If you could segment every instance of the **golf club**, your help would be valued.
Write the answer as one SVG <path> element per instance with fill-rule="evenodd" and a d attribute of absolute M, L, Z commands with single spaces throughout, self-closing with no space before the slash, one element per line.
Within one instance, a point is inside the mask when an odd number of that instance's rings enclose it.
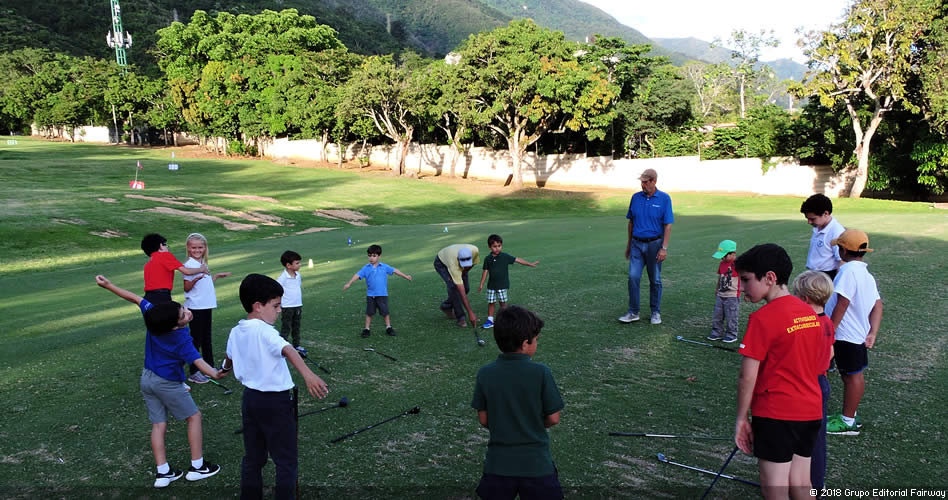
<path fill-rule="evenodd" d="M 664 454 L 658 452 L 657 456 L 659 461 L 692 470 L 708 474 L 716 475 L 716 473 L 712 471 L 674 462 L 667 459 Z M 720 477 L 737 481 L 760 488 L 758 483 L 733 476 L 725 474 L 720 474 Z"/>
<path fill-rule="evenodd" d="M 308 361 L 316 367 L 322 371 L 327 374 L 330 374 L 330 371 L 322 366 L 314 360 L 310 359 L 306 353 L 298 351 L 301 356 L 304 360 Z"/>
<path fill-rule="evenodd" d="M 721 476 L 731 460 L 739 448 L 735 446 L 727 459 L 722 467 L 716 475 L 714 479 L 702 496 L 701 500 L 705 499 L 718 480 Z"/>
<path fill-rule="evenodd" d="M 227 395 L 232 394 L 233 391 L 217 381 L 215 379 L 208 377 L 208 380 L 214 384 L 224 389 L 224 393 L 222 394 Z"/>
<path fill-rule="evenodd" d="M 473 330 L 476 340 L 477 344 L 482 347 L 485 346 L 485 342 L 479 335 L 479 333 L 477 327 L 476 321 L 472 321 Z"/>
<path fill-rule="evenodd" d="M 727 351 L 732 352 L 738 352 L 736 349 L 723 346 L 715 345 L 697 341 L 686 339 L 679 335 L 676 338 L 676 340 L 699 345 L 710 347 Z"/>
<path fill-rule="evenodd" d="M 371 429 L 385 423 L 407 415 L 420 413 L 420 407 L 416 406 L 398 415 L 389 418 L 380 422 L 362 428 L 342 436 L 336 438 L 330 441 L 330 443 L 336 443 L 346 439 L 364 431 Z"/>
<path fill-rule="evenodd" d="M 376 353 L 385 357 L 393 361 L 398 361 L 396 358 L 382 352 L 378 351 L 377 350 L 373 348 L 366 347 L 362 350 L 368 351 L 377 352 Z"/>
<path fill-rule="evenodd" d="M 335 408 L 343 408 L 347 407 L 349 402 L 346 397 L 342 397 L 340 401 L 336 404 L 323 408 L 315 410 L 310 411 L 299 415 L 301 417 L 326 411 Z"/>
<path fill-rule="evenodd" d="M 719 440 L 726 440 L 730 441 L 732 437 L 721 437 L 698 435 L 681 435 L 661 434 L 639 433 L 617 432 L 609 432 L 608 436 L 631 437 L 641 437 L 664 438 L 700 439 Z"/>

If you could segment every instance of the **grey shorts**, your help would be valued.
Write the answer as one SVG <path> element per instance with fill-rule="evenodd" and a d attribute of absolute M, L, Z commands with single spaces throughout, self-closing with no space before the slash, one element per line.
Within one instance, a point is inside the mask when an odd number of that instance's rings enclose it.
<path fill-rule="evenodd" d="M 389 312 L 387 296 L 366 296 L 366 316 L 374 316 L 377 310 L 383 316 L 388 316 Z"/>
<path fill-rule="evenodd" d="M 167 416 L 169 412 L 176 420 L 185 420 L 199 411 L 190 394 L 182 382 L 171 381 L 158 376 L 147 368 L 143 368 L 140 383 L 140 388 L 148 411 L 150 422 L 155 423 L 167 422 Z"/>

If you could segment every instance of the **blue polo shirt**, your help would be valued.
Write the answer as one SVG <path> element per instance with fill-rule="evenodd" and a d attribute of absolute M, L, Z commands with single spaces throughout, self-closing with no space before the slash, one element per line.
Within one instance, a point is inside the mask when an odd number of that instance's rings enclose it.
<path fill-rule="evenodd" d="M 669 195 L 657 189 L 650 197 L 643 191 L 639 191 L 632 196 L 626 218 L 633 221 L 633 237 L 645 239 L 660 236 L 664 233 L 664 225 L 674 223 L 671 199 Z"/>
<path fill-rule="evenodd" d="M 367 284 L 367 296 L 372 297 L 387 296 L 387 282 L 388 276 L 394 274 L 394 268 L 379 261 L 374 267 L 370 264 L 366 264 L 357 274 L 360 279 L 364 279 Z"/>
<path fill-rule="evenodd" d="M 148 369 L 163 379 L 179 382 L 184 382 L 186 377 L 182 364 L 191 364 L 202 357 L 194 347 L 188 326 L 160 335 L 155 335 L 146 330 L 146 337 L 144 367 Z M 140 309 L 143 314 L 154 306 L 144 298 L 140 303 Z"/>

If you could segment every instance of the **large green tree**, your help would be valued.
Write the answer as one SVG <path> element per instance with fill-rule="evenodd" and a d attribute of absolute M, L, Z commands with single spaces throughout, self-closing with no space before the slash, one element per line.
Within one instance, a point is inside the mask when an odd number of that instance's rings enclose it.
<path fill-rule="evenodd" d="M 779 42 L 774 35 L 773 31 L 762 30 L 758 33 L 754 33 L 743 30 L 734 30 L 726 44 L 731 47 L 731 58 L 738 91 L 740 118 L 745 118 L 747 106 L 747 87 L 754 88 L 753 82 L 758 79 L 767 77 L 771 72 L 766 66 L 761 66 L 759 61 L 762 50 L 768 47 L 777 47 Z M 716 40 L 714 45 L 721 44 L 720 40 Z"/>
<path fill-rule="evenodd" d="M 818 97 L 823 106 L 832 107 L 841 104 L 850 116 L 855 140 L 855 155 L 858 161 L 854 183 L 850 190 L 850 197 L 861 197 L 869 177 L 869 161 L 871 141 L 885 115 L 900 101 L 908 110 L 917 110 L 917 106 L 907 99 L 907 84 L 918 68 L 918 51 L 916 45 L 927 27 L 931 24 L 937 0 L 858 0 L 849 7 L 845 19 L 823 32 L 809 34 L 805 41 L 805 52 L 810 60 L 809 81 L 794 90 L 798 95 Z M 859 115 L 860 99 L 871 102 L 871 115 L 867 118 Z"/>
<path fill-rule="evenodd" d="M 468 94 L 473 104 L 473 121 L 492 130 L 506 140 L 513 164 L 513 182 L 516 187 L 522 187 L 522 161 L 527 148 L 547 132 L 558 129 L 585 130 L 590 138 L 604 138 L 604 130 L 612 119 L 611 103 L 617 92 L 616 86 L 609 82 L 607 73 L 599 68 L 579 61 L 580 45 L 567 41 L 562 33 L 542 28 L 530 20 L 517 20 L 504 27 L 470 36 L 459 52 L 461 56 L 459 66 L 461 77 L 469 83 Z"/>

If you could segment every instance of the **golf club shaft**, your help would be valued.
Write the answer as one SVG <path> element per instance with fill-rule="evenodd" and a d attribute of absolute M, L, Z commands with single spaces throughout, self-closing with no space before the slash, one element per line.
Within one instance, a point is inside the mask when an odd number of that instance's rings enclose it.
<path fill-rule="evenodd" d="M 717 481 L 721 476 L 731 460 L 739 448 L 735 446 L 727 459 L 721 468 L 715 476 L 715 477 L 709 486 L 705 491 L 700 500 L 704 500 L 713 488 Z"/>
<path fill-rule="evenodd" d="M 409 414 L 413 411 L 408 409 L 407 411 L 379 422 L 362 428 L 342 436 L 336 438 L 330 441 L 330 443 L 336 443 L 360 433 L 371 429 L 378 426 Z"/>
<path fill-rule="evenodd" d="M 721 437 L 697 435 L 675 435 L 661 434 L 639 433 L 615 432 L 609 432 L 609 436 L 632 437 L 641 437 L 664 438 L 698 439 L 721 440 L 730 440 L 733 438 L 727 437 Z"/>
<path fill-rule="evenodd" d="M 329 370 L 323 367 L 318 363 L 314 361 L 307 357 L 303 357 L 316 367 L 322 371 L 327 374 L 331 374 Z"/>
<path fill-rule="evenodd" d="M 225 394 L 229 394 L 233 392 L 228 388 L 216 380 L 212 378 L 208 377 L 209 381 L 225 390 Z"/>
<path fill-rule="evenodd" d="M 673 465 L 696 471 L 704 473 L 714 475 L 718 474 L 712 471 L 675 462 L 671 461 L 666 459 L 661 461 Z M 758 483 L 733 476 L 725 474 L 721 474 L 720 477 L 737 481 L 760 488 L 760 486 Z"/>
<path fill-rule="evenodd" d="M 391 360 L 396 361 L 398 360 L 395 357 L 391 356 L 379 351 L 374 351 L 381 355 Z"/>
<path fill-rule="evenodd" d="M 689 343 L 710 347 L 727 351 L 732 352 L 737 352 L 737 350 L 732 348 L 710 344 L 696 341 L 688 339 L 678 336 L 677 340 Z"/>
<path fill-rule="evenodd" d="M 302 417 L 318 413 L 329 410 L 331 409 L 340 407 L 339 403 L 331 406 L 315 410 L 309 411 L 299 415 L 299 417 Z"/>

